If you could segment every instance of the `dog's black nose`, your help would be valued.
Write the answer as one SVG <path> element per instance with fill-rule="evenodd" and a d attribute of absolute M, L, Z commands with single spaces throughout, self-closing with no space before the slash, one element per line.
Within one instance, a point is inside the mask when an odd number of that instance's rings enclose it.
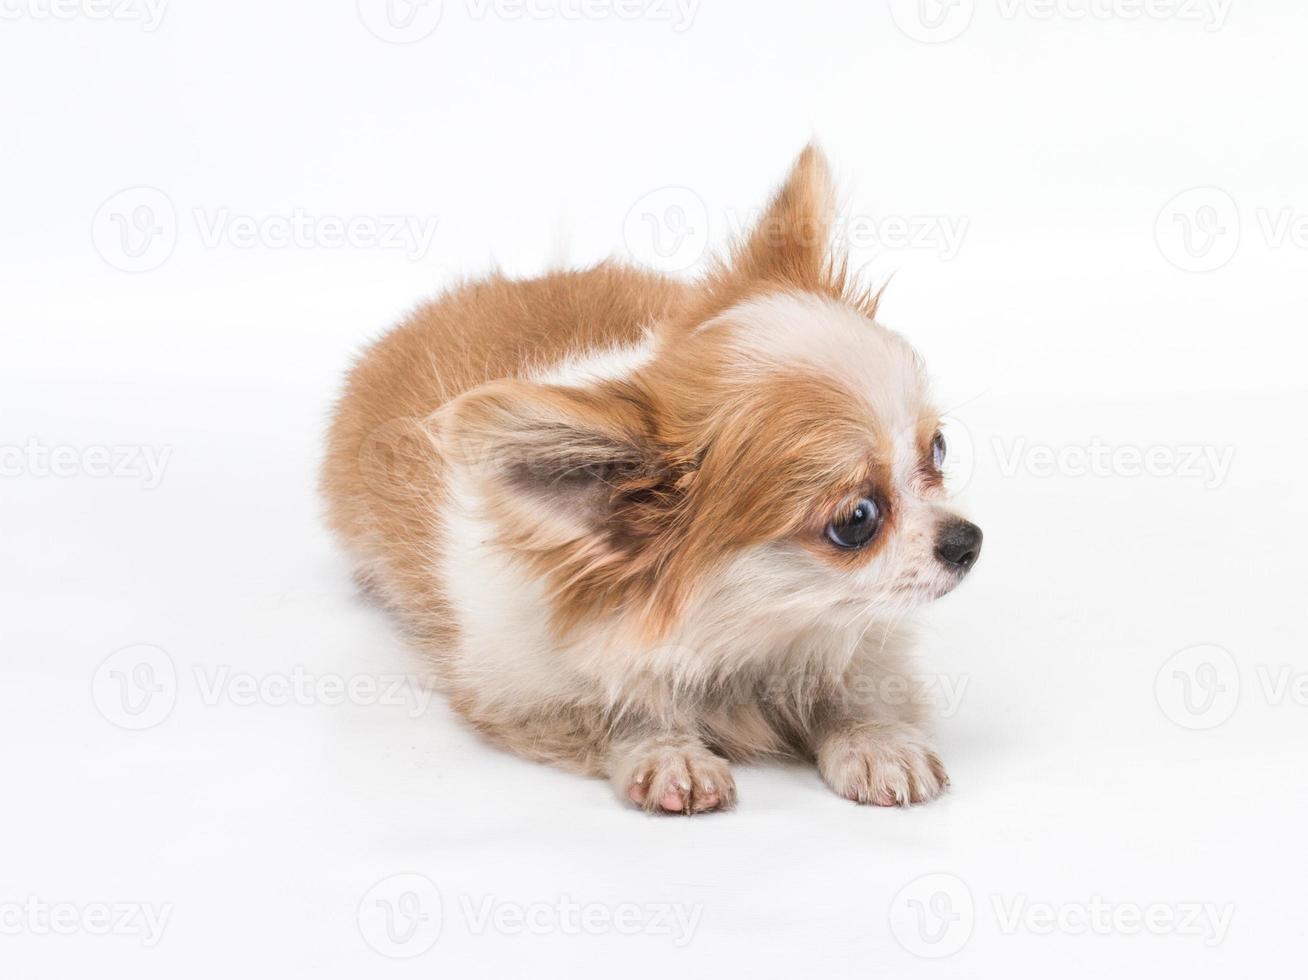
<path fill-rule="evenodd" d="M 981 529 L 976 525 L 964 520 L 955 520 L 943 526 L 940 531 L 936 546 L 936 555 L 944 563 L 965 572 L 973 566 L 979 557 L 983 536 Z"/>

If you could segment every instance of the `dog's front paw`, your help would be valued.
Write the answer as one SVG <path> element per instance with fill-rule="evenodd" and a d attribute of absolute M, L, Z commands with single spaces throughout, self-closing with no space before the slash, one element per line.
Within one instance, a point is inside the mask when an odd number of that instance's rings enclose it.
<path fill-rule="evenodd" d="M 613 785 L 630 801 L 650 812 L 692 814 L 731 807 L 735 801 L 735 785 L 726 760 L 695 744 L 672 745 L 651 743 L 624 754 L 624 763 L 614 771 Z"/>
<path fill-rule="evenodd" d="M 817 761 L 822 777 L 837 794 L 859 803 L 886 806 L 904 806 L 928 801 L 940 795 L 949 784 L 943 764 L 918 730 L 908 726 L 866 724 L 834 733 L 826 737 L 819 747 Z"/>

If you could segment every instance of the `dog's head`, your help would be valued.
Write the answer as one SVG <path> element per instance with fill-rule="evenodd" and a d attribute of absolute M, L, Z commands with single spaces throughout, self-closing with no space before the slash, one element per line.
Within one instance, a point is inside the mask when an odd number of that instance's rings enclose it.
<path fill-rule="evenodd" d="M 804 152 L 751 234 L 694 287 L 687 302 L 666 322 L 655 324 L 642 348 L 613 352 L 585 370 L 492 383 L 465 395 L 452 405 L 443 430 L 475 470 L 479 493 L 488 503 L 500 542 L 550 584 L 561 628 L 601 615 L 629 616 L 647 636 L 665 636 L 691 610 L 734 620 L 754 613 L 806 622 L 895 614 L 951 591 L 978 560 L 982 531 L 945 506 L 942 471 L 946 447 L 919 357 L 901 337 L 875 322 L 877 297 L 851 284 L 843 256 L 832 254 L 833 192 L 825 160 L 811 147 Z"/>

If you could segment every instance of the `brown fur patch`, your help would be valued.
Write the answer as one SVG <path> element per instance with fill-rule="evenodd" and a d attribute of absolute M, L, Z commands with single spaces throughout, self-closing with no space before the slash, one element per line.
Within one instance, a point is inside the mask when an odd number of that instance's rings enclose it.
<path fill-rule="evenodd" d="M 443 650 L 454 640 L 454 626 L 432 564 L 441 547 L 441 533 L 432 521 L 443 494 L 443 464 L 426 428 L 428 418 L 450 400 L 487 382 L 518 376 L 535 366 L 550 363 L 572 352 L 637 341 L 645 325 L 671 316 L 688 303 L 688 286 L 663 277 L 611 263 L 581 272 L 562 272 L 522 283 L 498 275 L 454 289 L 436 302 L 422 307 L 368 350 L 351 372 L 331 425 L 321 481 L 331 527 L 343 538 L 381 594 L 398 609 L 430 650 Z"/>

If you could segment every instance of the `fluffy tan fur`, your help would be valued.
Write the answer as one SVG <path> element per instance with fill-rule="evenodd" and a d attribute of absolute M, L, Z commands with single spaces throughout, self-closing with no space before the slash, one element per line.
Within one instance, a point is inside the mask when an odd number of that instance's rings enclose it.
<path fill-rule="evenodd" d="M 360 580 L 392 607 L 435 664 L 456 708 L 484 733 L 522 755 L 612 779 L 620 796 L 648 809 L 689 813 L 731 805 L 736 796 L 727 761 L 788 754 L 813 758 L 835 791 L 863 803 L 905 804 L 935 797 L 948 780 L 921 733 L 921 706 L 883 697 L 878 682 L 910 673 L 899 625 L 909 609 L 952 588 L 962 575 L 937 557 L 939 530 L 951 522 L 932 455 L 937 423 L 917 356 L 902 339 L 874 322 L 878 296 L 857 286 L 829 246 L 834 198 L 826 162 L 811 146 L 801 156 L 755 229 L 699 282 L 687 283 L 614 264 L 518 282 L 495 276 L 458 288 L 419 310 L 370 349 L 352 372 L 332 425 L 322 481 L 331 524 L 356 559 Z M 837 548 L 827 526 L 862 498 L 878 502 L 882 526 L 865 548 Z"/>

